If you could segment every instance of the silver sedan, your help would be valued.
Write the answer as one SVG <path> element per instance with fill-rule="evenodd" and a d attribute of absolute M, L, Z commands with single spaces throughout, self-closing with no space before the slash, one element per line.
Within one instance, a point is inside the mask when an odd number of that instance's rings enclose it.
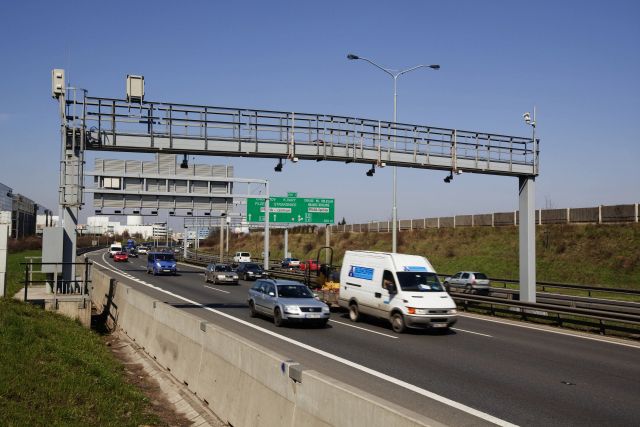
<path fill-rule="evenodd" d="M 230 266 L 226 264 L 209 264 L 206 269 L 204 275 L 206 283 L 210 282 L 216 284 L 224 283 L 225 284 L 233 284 L 237 285 L 239 278 L 238 274 L 232 270 Z"/>
<path fill-rule="evenodd" d="M 273 318 L 274 324 L 280 326 L 287 322 L 295 322 L 308 323 L 323 327 L 327 324 L 330 316 L 330 309 L 326 304 L 316 299 L 307 286 L 298 282 L 287 280 L 261 279 L 257 281 L 249 291 L 248 296 L 248 302 L 252 318 L 262 314 Z"/>

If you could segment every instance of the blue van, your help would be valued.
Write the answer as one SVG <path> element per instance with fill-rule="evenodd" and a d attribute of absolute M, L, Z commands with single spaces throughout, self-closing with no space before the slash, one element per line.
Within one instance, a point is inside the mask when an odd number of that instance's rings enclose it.
<path fill-rule="evenodd" d="M 176 275 L 177 273 L 176 261 L 173 254 L 168 252 L 149 252 L 147 260 L 147 273 L 153 273 L 154 275 L 163 274 L 171 274 Z"/>

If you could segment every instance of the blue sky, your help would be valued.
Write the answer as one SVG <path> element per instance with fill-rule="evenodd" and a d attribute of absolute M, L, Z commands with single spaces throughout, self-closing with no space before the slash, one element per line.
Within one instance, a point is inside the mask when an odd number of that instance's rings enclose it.
<path fill-rule="evenodd" d="M 522 122 L 521 114 L 538 106 L 538 135 L 541 139 L 541 173 L 537 180 L 536 207 L 573 207 L 640 202 L 640 140 L 637 129 L 640 106 L 640 1 L 558 1 L 515 2 L 511 1 L 261 2 L 43 2 L 4 2 L 0 11 L 0 52 L 2 56 L 0 87 L 0 142 L 2 146 L 0 182 L 56 210 L 59 148 L 57 104 L 50 96 L 50 69 L 65 68 L 72 85 L 86 88 L 93 96 L 124 97 L 125 74 L 144 74 L 147 99 L 196 104 L 336 114 L 385 120 L 392 119 L 392 83 L 389 77 L 362 61 L 347 61 L 346 54 L 352 51 L 391 68 L 403 68 L 422 63 L 439 63 L 441 71 L 419 70 L 399 79 L 398 120 L 404 122 L 529 137 L 531 129 Z M 306 162 L 287 164 L 280 175 L 272 171 L 276 161 L 198 156 L 197 163 L 234 164 L 237 177 L 268 178 L 275 196 L 297 191 L 300 196 L 336 198 L 336 219 L 346 218 L 348 222 L 391 218 L 391 168 L 379 170 L 372 179 L 365 176 L 367 165 Z M 398 211 L 400 219 L 515 210 L 518 204 L 516 178 L 464 174 L 445 185 L 443 172 L 399 169 Z M 117 157 L 102 152 L 98 157 Z M 87 156 L 89 166 L 96 154 Z"/>

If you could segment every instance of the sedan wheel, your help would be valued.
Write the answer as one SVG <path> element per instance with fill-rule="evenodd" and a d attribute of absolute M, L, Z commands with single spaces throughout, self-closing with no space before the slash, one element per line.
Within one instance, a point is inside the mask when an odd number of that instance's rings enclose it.
<path fill-rule="evenodd" d="M 402 314 L 398 313 L 396 313 L 392 315 L 391 321 L 392 329 L 397 333 L 401 333 L 405 331 L 406 327 Z"/>
<path fill-rule="evenodd" d="M 279 308 L 276 308 L 275 312 L 274 313 L 274 325 L 277 327 L 279 327 L 283 325 L 283 320 L 282 315 Z"/>
<path fill-rule="evenodd" d="M 257 317 L 257 312 L 255 308 L 254 302 L 252 301 L 251 300 L 249 304 L 250 312 L 250 316 L 253 318 Z"/>
<path fill-rule="evenodd" d="M 205 272 L 204 277 L 205 284 L 206 283 L 210 282 L 209 281 L 207 274 Z"/>

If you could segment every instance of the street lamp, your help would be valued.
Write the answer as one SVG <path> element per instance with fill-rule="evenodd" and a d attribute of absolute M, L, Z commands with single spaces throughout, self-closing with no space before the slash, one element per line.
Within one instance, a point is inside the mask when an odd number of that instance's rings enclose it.
<path fill-rule="evenodd" d="M 430 65 L 422 64 L 403 70 L 387 69 L 366 58 L 351 53 L 346 56 L 350 60 L 362 60 L 367 62 L 386 73 L 393 78 L 394 92 L 394 111 L 393 115 L 394 131 L 394 135 L 393 148 L 396 149 L 397 140 L 396 142 L 397 129 L 396 125 L 397 121 L 397 81 L 398 77 L 409 72 L 422 68 L 429 68 L 435 70 L 439 70 L 441 65 L 435 64 Z M 393 253 L 397 252 L 397 167 L 393 165 L 393 199 L 392 218 L 393 222 L 392 231 L 392 251 Z"/>

